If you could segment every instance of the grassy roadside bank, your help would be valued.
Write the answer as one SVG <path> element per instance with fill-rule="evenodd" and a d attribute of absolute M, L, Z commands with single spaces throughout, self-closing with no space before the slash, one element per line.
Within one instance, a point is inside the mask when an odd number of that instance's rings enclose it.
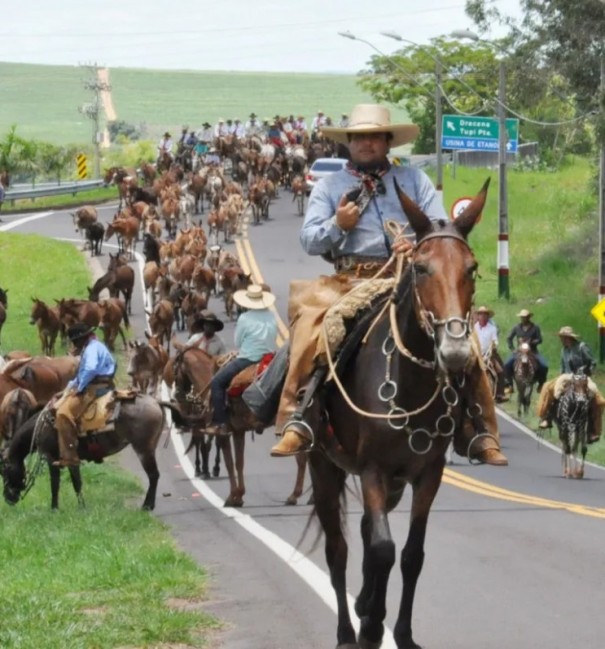
<path fill-rule="evenodd" d="M 117 188 L 114 186 L 99 188 L 73 195 L 69 194 L 65 195 L 47 197 L 35 199 L 21 199 L 12 203 L 8 201 L 3 204 L 0 213 L 0 217 L 4 214 L 10 215 L 43 211 L 51 209 L 68 209 L 86 204 L 90 204 L 94 205 L 110 201 L 117 200 L 118 196 Z"/>
<path fill-rule="evenodd" d="M 100 649 L 157 647 L 162 646 L 203 647 L 219 624 L 203 611 L 207 577 L 205 572 L 176 547 L 167 528 L 152 516 L 139 510 L 143 492 L 138 480 L 118 467 L 114 457 L 99 465 L 85 465 L 82 470 L 86 508 L 80 511 L 68 480 L 64 476 L 60 512 L 51 515 L 48 471 L 44 471 L 24 501 L 12 508 L 1 501 L 0 560 L 2 575 L 0 585 L 0 646 L 4 649 L 40 648 Z M 40 353 L 35 327 L 28 325 L 32 295 L 48 301 L 64 296 L 83 296 L 90 277 L 85 259 L 73 245 L 33 235 L 0 233 L 0 253 L 4 263 L 0 286 L 9 289 L 8 319 L 2 334 L 2 352 L 17 348 Z"/>

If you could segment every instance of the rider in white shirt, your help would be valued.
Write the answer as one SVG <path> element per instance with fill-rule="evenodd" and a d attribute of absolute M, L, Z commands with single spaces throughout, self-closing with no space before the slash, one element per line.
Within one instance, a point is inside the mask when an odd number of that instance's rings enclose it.
<path fill-rule="evenodd" d="M 311 126 L 311 130 L 316 133 L 322 126 L 326 125 L 326 118 L 322 110 L 318 110 L 316 117 L 313 118 Z"/>
<path fill-rule="evenodd" d="M 243 125 L 239 119 L 235 119 L 234 122 L 234 134 L 236 138 L 240 139 L 244 138 L 246 134 L 246 130 Z"/>
<path fill-rule="evenodd" d="M 260 134 L 262 130 L 261 125 L 259 122 L 255 113 L 251 113 L 248 120 L 245 125 L 245 134 L 249 137 Z"/>
<path fill-rule="evenodd" d="M 224 137 L 229 134 L 228 128 L 223 118 L 220 118 L 214 128 L 213 134 L 215 138 Z"/>
<path fill-rule="evenodd" d="M 167 153 L 172 157 L 173 141 L 169 132 L 165 132 L 164 136 L 162 138 L 159 142 L 157 147 L 160 157 L 163 153 Z"/>
<path fill-rule="evenodd" d="M 505 380 L 502 360 L 498 352 L 498 328 L 492 319 L 494 312 L 486 307 L 482 306 L 475 311 L 477 318 L 473 328 L 479 342 L 481 354 L 485 360 L 489 360 L 491 366 L 496 373 L 496 393 L 495 398 L 498 403 L 508 401 L 508 397 L 504 394 Z"/>

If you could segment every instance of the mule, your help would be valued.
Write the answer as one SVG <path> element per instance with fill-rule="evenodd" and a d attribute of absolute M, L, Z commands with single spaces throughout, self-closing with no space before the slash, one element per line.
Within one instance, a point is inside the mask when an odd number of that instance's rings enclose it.
<path fill-rule="evenodd" d="M 535 378 L 538 362 L 535 355 L 527 342 L 520 342 L 515 358 L 513 368 L 513 376 L 516 387 L 518 397 L 517 404 L 518 417 L 527 416 L 529 411 Z"/>
<path fill-rule="evenodd" d="M 100 462 L 106 457 L 117 453 L 130 444 L 136 453 L 149 480 L 148 488 L 142 506 L 142 510 L 154 510 L 159 474 L 155 453 L 164 425 L 164 413 L 158 402 L 150 396 L 138 394 L 135 399 L 122 401 L 112 431 L 93 434 L 79 438 L 78 455 L 83 460 Z M 26 474 L 25 457 L 35 449 L 49 463 L 51 483 L 51 509 L 57 509 L 60 480 L 60 469 L 51 464 L 59 459 L 58 437 L 50 411 L 46 409 L 28 420 L 15 434 L 7 450 L 3 472 L 4 486 L 4 497 L 7 503 L 16 504 L 21 497 L 29 478 Z M 74 489 L 79 502 L 83 504 L 79 467 L 70 467 Z"/>
<path fill-rule="evenodd" d="M 212 437 L 205 435 L 205 428 L 210 416 L 208 402 L 210 383 L 216 369 L 216 359 L 202 350 L 195 348 L 189 348 L 182 355 L 179 364 L 172 358 L 165 368 L 163 379 L 169 388 L 176 384 L 175 402 L 161 403 L 171 409 L 174 423 L 183 430 L 191 430 L 192 440 L 187 450 L 194 448 L 196 452 L 195 462 L 196 476 L 210 477 L 209 462 L 212 443 Z M 230 394 L 228 398 L 228 427 L 232 434 L 228 437 L 216 437 L 216 444 L 222 451 L 230 483 L 230 492 L 224 503 L 224 507 L 243 507 L 246 489 L 244 478 L 244 466 L 245 440 L 247 431 L 253 431 L 257 434 L 262 434 L 268 425 L 258 420 L 241 397 Z M 305 472 L 306 457 L 297 458 L 298 468 L 295 485 L 292 493 L 287 499 L 285 504 L 295 505 L 302 492 Z M 251 366 L 235 377 L 233 383 L 240 381 L 243 373 L 247 373 L 251 381 L 256 367 Z M 214 461 L 213 476 L 219 476 L 218 460 Z"/>
<path fill-rule="evenodd" d="M 6 394 L 0 403 L 0 448 L 4 447 L 13 437 L 15 433 L 26 421 L 37 407 L 37 402 L 35 396 L 30 391 L 23 388 L 16 388 Z"/>
<path fill-rule="evenodd" d="M 403 593 L 393 636 L 398 649 L 418 649 L 412 634 L 412 614 L 416 585 L 422 568 L 428 515 L 442 479 L 446 447 L 454 433 L 463 431 L 465 410 L 475 407 L 464 370 L 472 355 L 470 320 L 478 265 L 466 239 L 480 215 L 487 196 L 487 183 L 455 222 L 431 222 L 419 207 L 396 186 L 400 201 L 417 241 L 390 298 L 378 304 L 371 316 L 372 322 L 340 358 L 334 381 L 314 396 L 305 417 L 321 441 L 308 455 L 316 513 L 325 534 L 326 557 L 337 602 L 337 646 L 342 649 L 380 647 L 383 638 L 387 586 L 396 551 L 387 516 L 400 502 L 406 485 L 412 486 L 410 525 L 400 564 L 403 580 Z M 361 623 L 358 638 L 351 622 L 346 593 L 347 545 L 343 528 L 343 497 L 348 473 L 359 475 L 364 509 L 360 527 L 363 543 L 362 586 L 354 607 Z"/>
<path fill-rule="evenodd" d="M 559 437 L 562 447 L 562 453 L 563 473 L 566 478 L 583 478 L 585 459 L 587 452 L 587 431 L 589 416 L 589 406 L 590 396 L 588 392 L 588 378 L 583 374 L 573 375 L 569 384 L 559 399 L 555 414 L 555 419 L 559 433 Z M 578 461 L 578 452 L 582 454 Z"/>

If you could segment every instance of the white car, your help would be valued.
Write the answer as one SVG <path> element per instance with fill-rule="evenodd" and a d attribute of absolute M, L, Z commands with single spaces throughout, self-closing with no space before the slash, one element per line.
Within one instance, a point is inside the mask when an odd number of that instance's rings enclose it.
<path fill-rule="evenodd" d="M 314 161 L 305 177 L 307 188 L 306 192 L 308 196 L 315 185 L 320 179 L 335 172 L 342 170 L 347 164 L 349 160 L 342 158 L 319 158 Z"/>

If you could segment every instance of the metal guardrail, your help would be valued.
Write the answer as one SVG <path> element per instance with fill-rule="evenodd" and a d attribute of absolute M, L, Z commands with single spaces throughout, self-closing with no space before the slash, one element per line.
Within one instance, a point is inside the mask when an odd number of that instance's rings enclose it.
<path fill-rule="evenodd" d="M 50 185 L 46 183 L 34 188 L 22 188 L 9 190 L 5 194 L 4 202 L 15 201 L 21 199 L 32 199 L 50 196 L 65 195 L 70 194 L 74 195 L 81 192 L 101 187 L 104 185 L 104 180 L 91 180 L 71 182 L 59 185 Z"/>

